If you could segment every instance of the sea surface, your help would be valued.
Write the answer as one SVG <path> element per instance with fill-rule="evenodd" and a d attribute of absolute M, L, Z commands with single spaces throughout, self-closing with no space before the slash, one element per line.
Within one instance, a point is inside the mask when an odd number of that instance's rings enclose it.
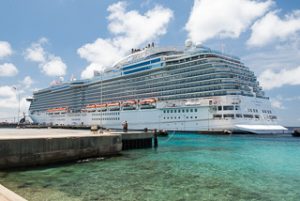
<path fill-rule="evenodd" d="M 182 201 L 199 200 L 277 200 L 300 200 L 300 139 L 289 136 L 234 135 L 228 136 L 187 134 L 179 133 L 171 133 L 169 137 L 159 138 L 159 147 L 155 149 L 145 149 L 126 151 L 116 157 L 87 160 L 61 165 L 24 170 L 18 170 L 6 172 L 0 172 L 0 182 L 7 187 L 29 200 L 37 201 L 50 200 L 86 201 L 93 200 L 125 200 L 132 201 L 151 200 L 155 201 L 162 200 Z"/>

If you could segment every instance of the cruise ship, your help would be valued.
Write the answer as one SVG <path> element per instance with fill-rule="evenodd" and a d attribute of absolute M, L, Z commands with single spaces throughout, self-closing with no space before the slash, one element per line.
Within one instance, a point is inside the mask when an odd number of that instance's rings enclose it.
<path fill-rule="evenodd" d="M 50 125 L 83 125 L 87 126 L 94 125 L 109 129 L 122 129 L 122 122 L 127 121 L 130 130 L 156 129 L 171 131 L 185 131 L 203 133 L 239 133 L 272 134 L 283 133 L 287 129 L 277 123 L 277 117 L 272 109 L 269 98 L 265 94 L 260 86 L 254 73 L 236 57 L 212 50 L 206 47 L 188 42 L 183 48 L 165 47 L 156 47 L 153 43 L 142 49 L 132 49 L 130 54 L 103 72 L 96 75 L 92 79 L 80 80 L 74 80 L 67 83 L 62 83 L 34 92 L 32 98 L 28 99 L 30 103 L 29 114 L 34 123 Z"/>

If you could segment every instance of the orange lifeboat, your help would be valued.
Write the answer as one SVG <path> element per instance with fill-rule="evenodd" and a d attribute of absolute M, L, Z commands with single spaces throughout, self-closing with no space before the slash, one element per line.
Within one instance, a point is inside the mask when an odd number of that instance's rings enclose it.
<path fill-rule="evenodd" d="M 140 102 L 141 106 L 143 104 L 151 104 L 156 102 L 156 99 L 154 98 L 149 98 L 147 99 L 141 100 Z"/>
<path fill-rule="evenodd" d="M 48 109 L 47 112 L 56 112 L 65 111 L 68 109 L 65 107 L 59 107 L 61 108 L 56 108 Z"/>
<path fill-rule="evenodd" d="M 129 101 L 124 101 L 122 104 L 123 111 L 124 110 L 135 110 L 136 109 L 136 105 L 137 101 L 133 100 L 127 100 Z"/>
<path fill-rule="evenodd" d="M 95 107 L 98 108 L 102 108 L 107 106 L 107 104 L 96 104 Z"/>
<path fill-rule="evenodd" d="M 128 106 L 135 105 L 137 102 L 134 100 L 129 100 L 122 103 L 123 106 Z"/>
<path fill-rule="evenodd" d="M 109 103 L 108 102 L 107 107 L 111 107 L 120 106 L 120 103 L 118 102 L 114 102 L 116 103 Z"/>
<path fill-rule="evenodd" d="M 116 111 L 120 110 L 120 102 L 115 102 L 113 103 L 108 103 L 107 106 L 110 111 Z"/>
<path fill-rule="evenodd" d="M 96 108 L 96 104 L 89 104 L 91 105 L 87 105 L 86 108 L 90 109 L 91 108 Z"/>

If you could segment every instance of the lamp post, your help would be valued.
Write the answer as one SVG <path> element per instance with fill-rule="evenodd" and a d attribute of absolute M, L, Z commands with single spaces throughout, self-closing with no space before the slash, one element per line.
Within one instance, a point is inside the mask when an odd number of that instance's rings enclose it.
<path fill-rule="evenodd" d="M 19 126 L 20 118 L 19 120 L 20 116 L 19 118 L 20 112 L 20 94 L 18 90 L 18 124 Z"/>
<path fill-rule="evenodd" d="M 100 75 L 101 82 L 100 83 L 100 91 L 101 89 L 100 94 L 100 106 L 101 104 L 100 111 L 100 125 L 101 129 L 103 128 L 103 124 L 102 120 L 103 114 L 102 116 L 103 112 L 102 106 L 103 102 L 102 98 L 103 88 L 102 86 L 103 82 L 103 70 L 101 70 Z"/>
<path fill-rule="evenodd" d="M 18 87 L 13 87 L 14 91 L 15 89 L 16 94 L 18 97 L 18 110 L 17 119 L 17 123 L 19 126 L 19 122 L 20 108 L 20 94 L 17 88 Z"/>

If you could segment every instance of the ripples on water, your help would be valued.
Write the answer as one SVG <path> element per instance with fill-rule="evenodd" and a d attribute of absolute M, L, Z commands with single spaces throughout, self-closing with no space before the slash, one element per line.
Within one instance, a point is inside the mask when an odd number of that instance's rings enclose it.
<path fill-rule="evenodd" d="M 21 170 L 10 172 L 0 172 L 1 183 L 28 199 L 37 201 L 48 200 L 106 200 L 173 200 L 177 201 L 192 200 L 300 200 L 300 138 L 277 136 L 218 136 L 183 134 L 178 133 L 166 138 L 159 138 L 159 149 L 132 150 L 124 152 L 121 156 L 109 158 L 101 158 L 63 165 L 27 170 Z"/>

